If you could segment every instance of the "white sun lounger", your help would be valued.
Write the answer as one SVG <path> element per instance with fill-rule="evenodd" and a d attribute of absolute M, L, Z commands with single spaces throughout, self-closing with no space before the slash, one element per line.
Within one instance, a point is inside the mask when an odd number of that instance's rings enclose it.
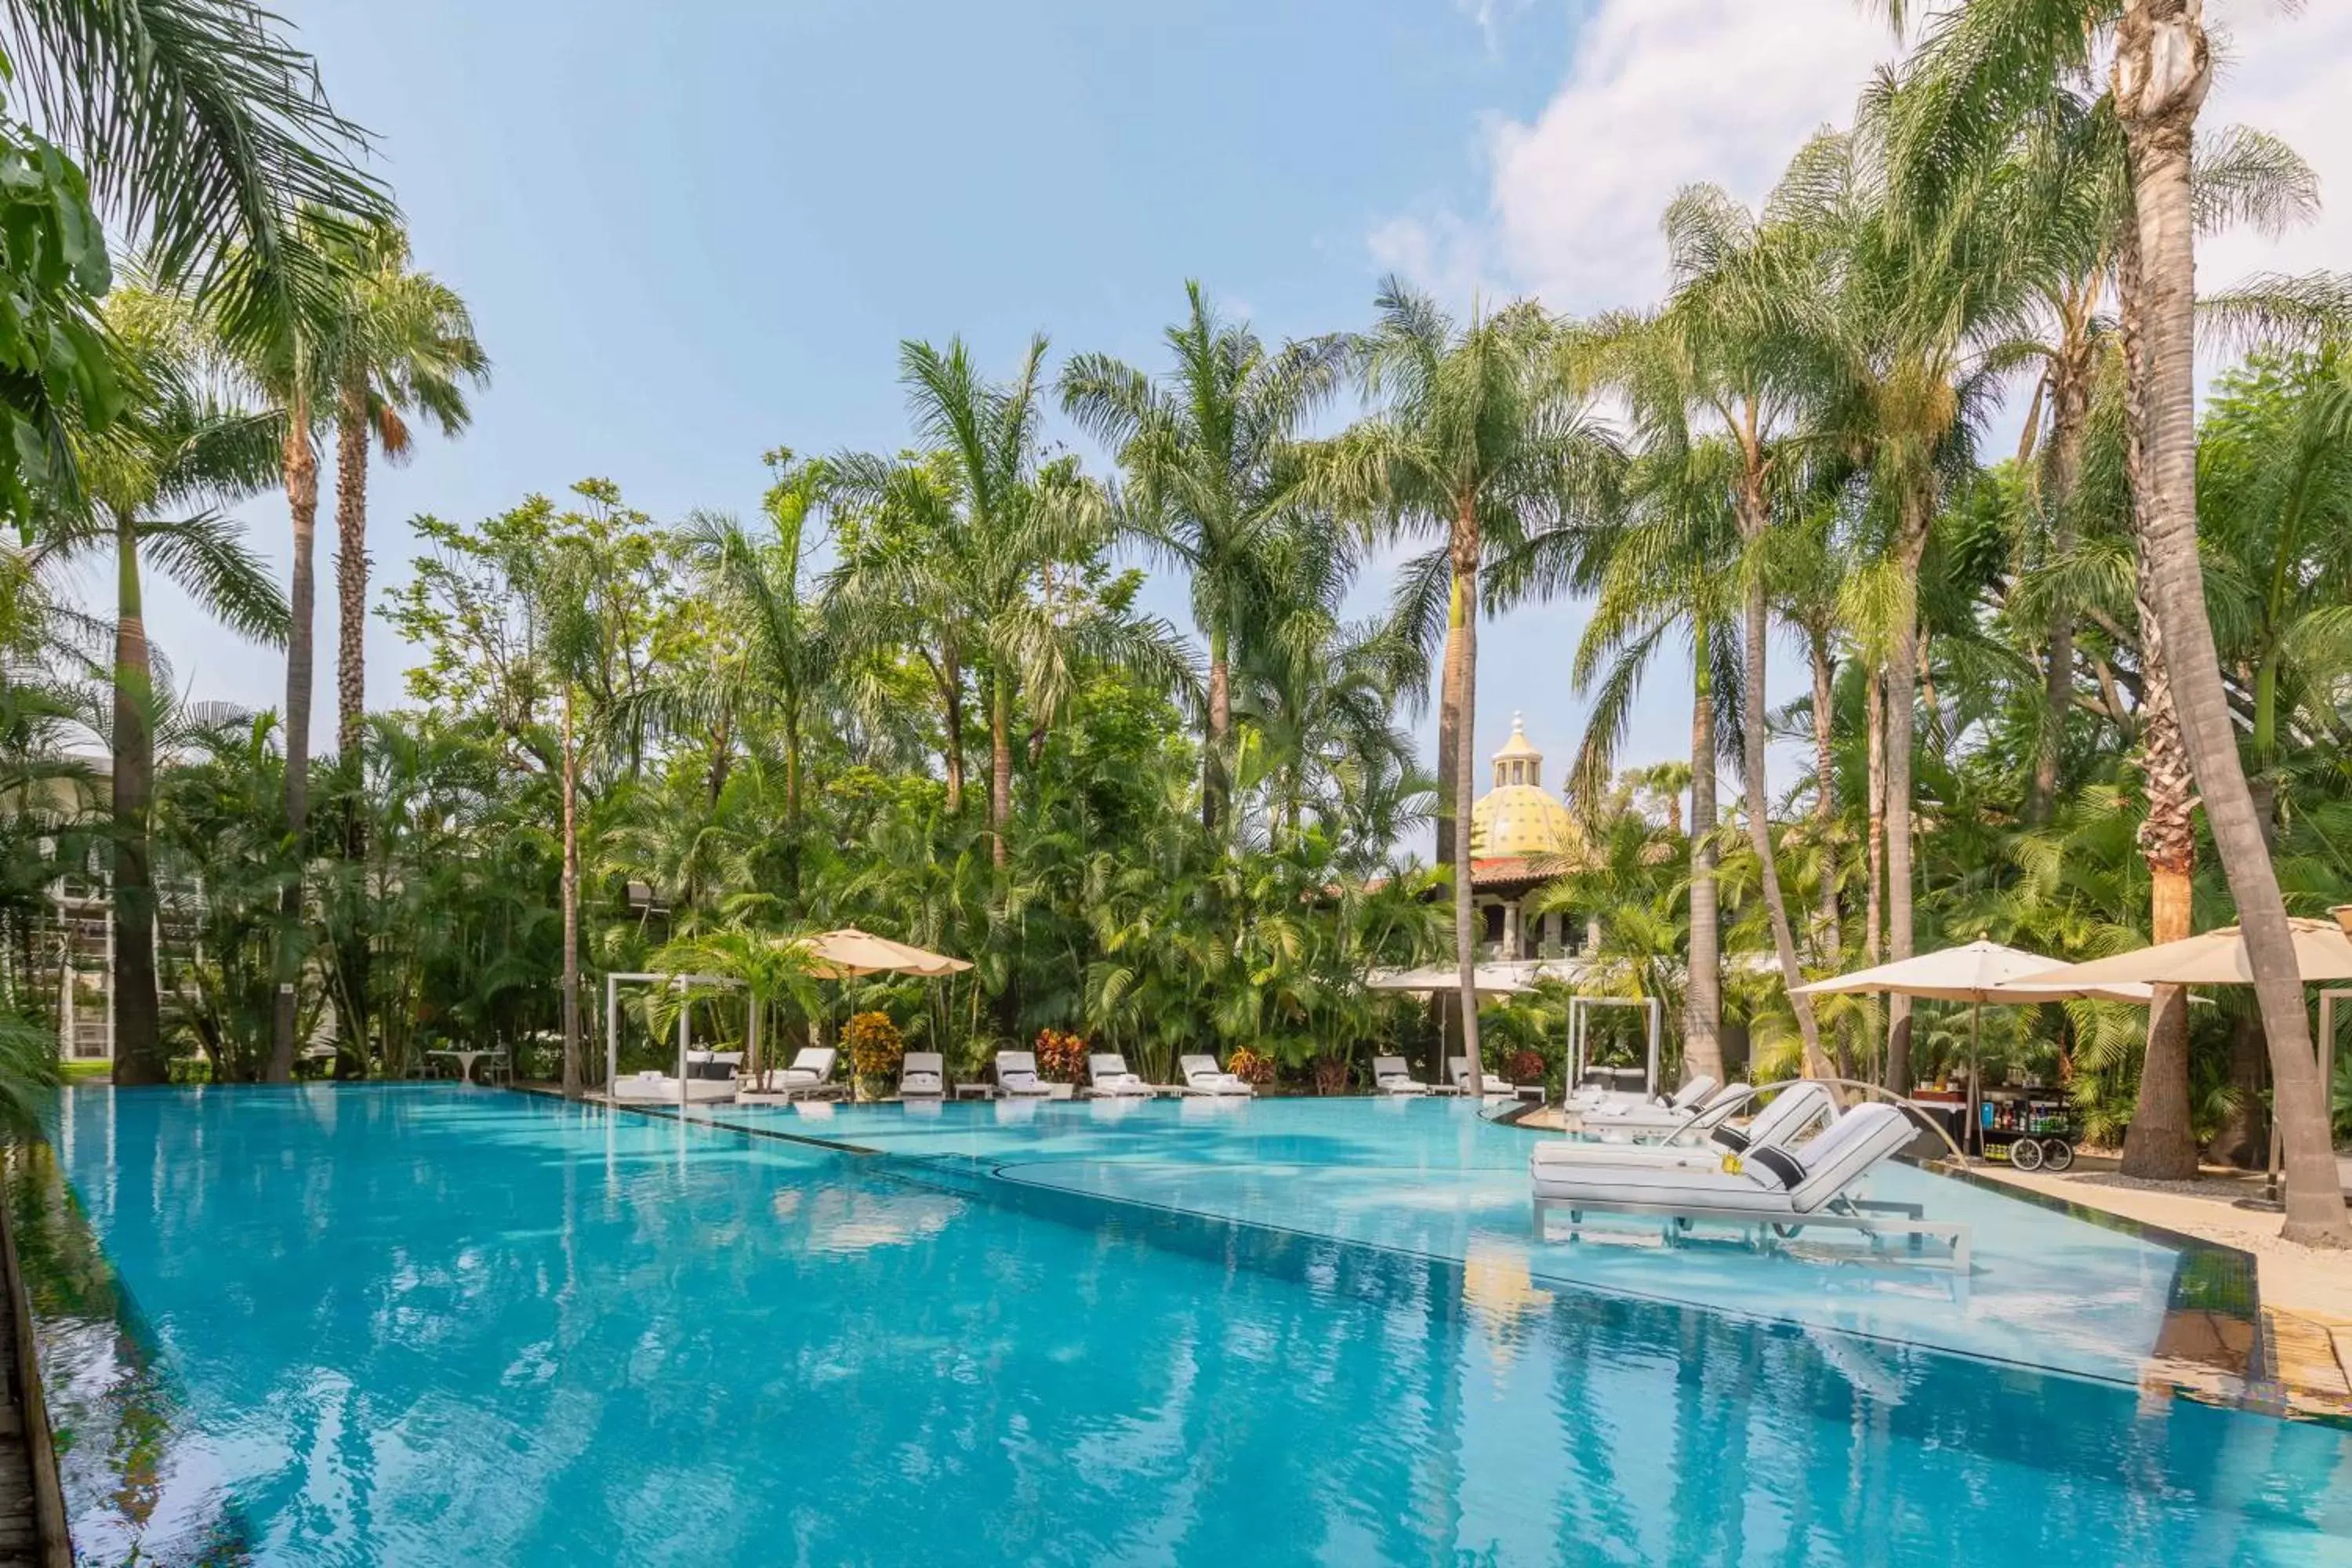
<path fill-rule="evenodd" d="M 908 1052 L 902 1059 L 898 1093 L 900 1100 L 940 1100 L 945 1095 L 943 1054 L 933 1052 Z"/>
<path fill-rule="evenodd" d="M 1013 1099 L 1044 1099 L 1052 1097 L 1052 1089 L 1039 1078 L 1034 1051 L 999 1051 L 995 1058 L 995 1074 L 999 1093 Z"/>
<path fill-rule="evenodd" d="M 1798 1079 L 1783 1088 L 1742 1129 L 1730 1125 L 1729 1117 L 1751 1102 L 1745 1097 L 1720 1096 L 1691 1126 L 1659 1140 L 1639 1142 L 1602 1142 L 1575 1139 L 1547 1140 L 1531 1152 L 1531 1171 L 1540 1167 L 1598 1169 L 1612 1165 L 1663 1167 L 1720 1168 L 1725 1154 L 1742 1154 L 1753 1145 L 1789 1148 L 1822 1121 L 1836 1120 L 1836 1103 L 1823 1084 Z"/>
<path fill-rule="evenodd" d="M 1687 1126 L 1712 1102 L 1726 1096 L 1745 1095 L 1750 1086 L 1738 1082 L 1718 1089 L 1713 1078 L 1699 1074 L 1664 1101 L 1643 1101 L 1622 1097 L 1612 1098 L 1580 1110 L 1580 1120 L 1588 1130 L 1648 1132 L 1669 1132 Z"/>
<path fill-rule="evenodd" d="M 759 1077 L 757 1094 L 793 1100 L 831 1098 L 842 1094 L 846 1086 L 833 1079 L 837 1052 L 834 1047 L 808 1047 L 797 1052 L 789 1067 L 764 1070 Z"/>
<path fill-rule="evenodd" d="M 1148 1098 L 1155 1092 L 1154 1087 L 1129 1069 L 1120 1053 L 1095 1053 L 1088 1056 L 1089 1086 L 1084 1092 L 1087 1098 Z"/>
<path fill-rule="evenodd" d="M 616 1102 L 677 1105 L 680 1100 L 680 1082 L 677 1078 L 654 1068 L 617 1079 L 611 1086 L 611 1099 Z M 689 1103 L 721 1103 L 733 1100 L 742 1086 L 731 1077 L 724 1079 L 688 1079 L 685 1084 L 685 1100 Z"/>
<path fill-rule="evenodd" d="M 1808 1226 L 1856 1230 L 1869 1237 L 1874 1253 L 1889 1236 L 1943 1239 L 1950 1248 L 1948 1258 L 1935 1259 L 1965 1275 L 1969 1267 L 1970 1229 L 1966 1224 L 1927 1220 L 1917 1205 L 1870 1203 L 1856 1192 L 1870 1171 L 1911 1142 L 1918 1131 L 1895 1106 L 1870 1103 L 1847 1111 L 1822 1135 L 1794 1151 L 1757 1145 L 1744 1156 L 1737 1171 L 1625 1165 L 1586 1166 L 1530 1161 L 1537 1234 L 1543 1240 L 1550 1210 L 1566 1209 L 1573 1234 L 1591 1214 L 1655 1215 L 1666 1219 L 1669 1242 L 1701 1223 L 1736 1227 L 1760 1244 L 1794 1237 Z"/>
<path fill-rule="evenodd" d="M 1694 1104 L 1712 1095 L 1717 1083 L 1710 1075 L 1696 1074 L 1670 1096 L 1643 1096 L 1591 1084 L 1580 1085 L 1566 1097 L 1565 1109 L 1582 1111 L 1603 1107 L 1627 1108 Z"/>
<path fill-rule="evenodd" d="M 1211 1054 L 1181 1055 L 1179 1059 L 1185 1092 L 1189 1095 L 1245 1097 L 1255 1094 L 1253 1086 L 1231 1073 L 1221 1069 Z"/>
<path fill-rule="evenodd" d="M 1393 1056 L 1375 1056 L 1371 1061 L 1371 1075 L 1375 1093 L 1386 1096 L 1419 1096 L 1432 1093 L 1432 1086 L 1412 1079 L 1404 1058 Z"/>
<path fill-rule="evenodd" d="M 1542 1084 L 1516 1085 L 1506 1082 L 1497 1075 L 1488 1073 L 1482 1075 L 1483 1097 L 1488 1099 L 1528 1099 L 1541 1101 L 1544 1092 Z M 1466 1095 L 1469 1091 L 1468 1075 L 1469 1064 L 1466 1055 L 1448 1058 L 1449 1076 L 1457 1092 Z"/>

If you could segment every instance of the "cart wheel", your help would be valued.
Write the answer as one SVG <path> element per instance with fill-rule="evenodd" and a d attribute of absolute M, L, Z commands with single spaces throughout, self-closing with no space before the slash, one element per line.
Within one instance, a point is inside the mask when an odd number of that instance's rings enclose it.
<path fill-rule="evenodd" d="M 2031 1138 L 2020 1138 L 2011 1144 L 2011 1161 L 2015 1169 L 2030 1172 L 2041 1168 L 2044 1158 L 2043 1144 Z"/>
<path fill-rule="evenodd" d="M 2041 1151 L 2042 1162 L 2046 1168 L 2053 1172 L 2063 1172 L 2070 1168 L 2074 1160 L 2074 1149 L 2071 1142 L 2063 1139 L 2050 1139 L 2042 1143 Z"/>

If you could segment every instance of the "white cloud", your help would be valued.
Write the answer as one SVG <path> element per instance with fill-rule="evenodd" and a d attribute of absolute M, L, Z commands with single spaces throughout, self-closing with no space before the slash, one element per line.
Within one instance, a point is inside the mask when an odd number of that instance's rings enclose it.
<path fill-rule="evenodd" d="M 1489 183 L 1487 211 L 1475 223 L 1449 215 L 1388 221 L 1370 239 L 1375 258 L 1457 299 L 1474 283 L 1491 292 L 1538 292 L 1553 308 L 1582 312 L 1654 300 L 1663 285 L 1664 252 L 1656 226 L 1665 205 L 1685 184 L 1713 180 L 1749 202 L 1760 198 L 1798 146 L 1821 124 L 1845 121 L 1869 69 L 1894 48 L 1888 28 L 1849 0 L 1599 0 L 1575 28 L 1565 81 L 1531 121 L 1498 117 L 1484 129 Z"/>
<path fill-rule="evenodd" d="M 1373 259 L 1456 301 L 1472 294 L 1538 293 L 1555 309 L 1580 313 L 1654 300 L 1665 281 L 1658 217 L 1684 184 L 1710 180 L 1751 203 L 1762 198 L 1797 147 L 1821 125 L 1846 123 L 1870 71 L 1898 51 L 1882 17 L 1850 0 L 1597 0 L 1576 27 L 1562 84 L 1532 120 L 1496 116 L 1480 128 L 1487 182 L 1483 212 L 1441 211 L 1389 218 L 1366 237 Z M 2200 255 L 2201 281 L 2212 288 L 2257 271 L 2352 267 L 2352 139 L 2341 132 L 2341 97 L 2352 53 L 2352 7 L 2292 7 L 2275 0 L 2231 0 L 2215 9 L 2225 60 L 2205 115 L 2209 126 L 2241 121 L 2284 136 L 2314 163 L 2335 203 L 2315 224 L 2277 240 L 2245 233 L 2210 241 Z M 1509 0 L 1454 0 L 1460 9 L 1491 30 Z"/>

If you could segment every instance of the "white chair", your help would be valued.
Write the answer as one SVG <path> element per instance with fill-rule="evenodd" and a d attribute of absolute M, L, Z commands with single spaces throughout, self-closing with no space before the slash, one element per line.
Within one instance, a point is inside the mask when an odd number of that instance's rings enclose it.
<path fill-rule="evenodd" d="M 1730 1125 L 1729 1116 L 1753 1102 L 1747 1097 L 1722 1096 L 1687 1128 L 1654 1142 L 1602 1142 L 1581 1139 L 1546 1140 L 1530 1152 L 1531 1170 L 1538 1166 L 1602 1168 L 1612 1165 L 1711 1167 L 1719 1168 L 1726 1155 L 1742 1155 L 1753 1145 L 1790 1148 L 1819 1124 L 1837 1119 L 1835 1102 L 1825 1086 L 1810 1080 L 1796 1080 L 1782 1088 L 1742 1129 Z"/>
<path fill-rule="evenodd" d="M 1412 1078 L 1408 1065 L 1403 1058 L 1395 1056 L 1374 1056 L 1370 1068 L 1374 1092 L 1385 1096 L 1423 1096 L 1431 1093 L 1431 1086 Z"/>
<path fill-rule="evenodd" d="M 1179 1063 L 1187 1094 L 1203 1096 L 1246 1097 L 1254 1094 L 1254 1087 L 1232 1073 L 1220 1069 L 1213 1054 L 1181 1055 Z"/>
<path fill-rule="evenodd" d="M 903 1057 L 898 1094 L 901 1101 L 942 1100 L 945 1093 L 943 1055 L 936 1052 L 908 1052 Z"/>
<path fill-rule="evenodd" d="M 1698 1075 L 1664 1100 L 1643 1100 L 1615 1097 L 1579 1110 L 1583 1123 L 1588 1129 L 1649 1131 L 1669 1131 L 1689 1125 L 1712 1101 L 1728 1095 L 1745 1095 L 1749 1086 L 1738 1082 L 1719 1089 L 1715 1080 L 1707 1075 Z"/>
<path fill-rule="evenodd" d="M 1544 1093 L 1542 1085 L 1514 1085 L 1491 1073 L 1482 1074 L 1482 1094 L 1486 1099 L 1528 1099 L 1540 1101 Z M 1466 1095 L 1469 1091 L 1469 1059 L 1465 1055 L 1448 1058 L 1448 1075 L 1457 1092 Z"/>
<path fill-rule="evenodd" d="M 1000 1094 L 1012 1099 L 1043 1099 L 1052 1097 L 1052 1089 L 1039 1078 L 1034 1052 L 1025 1050 L 1013 1051 L 999 1051 L 995 1058 L 995 1076 Z"/>
<path fill-rule="evenodd" d="M 1647 1095 L 1612 1088 L 1602 1083 L 1587 1081 L 1570 1092 L 1564 1101 L 1565 1109 L 1584 1113 L 1597 1109 L 1620 1110 L 1693 1102 L 1712 1094 L 1717 1081 L 1706 1074 L 1693 1075 L 1674 1095 Z"/>
<path fill-rule="evenodd" d="M 1796 1237 L 1808 1226 L 1855 1230 L 1869 1237 L 1874 1253 L 1889 1236 L 1941 1239 L 1950 1249 L 1943 1262 L 1964 1275 L 1969 1268 L 1970 1228 L 1965 1224 L 1926 1219 L 1918 1205 L 1870 1203 L 1857 1190 L 1872 1170 L 1910 1142 L 1918 1131 L 1895 1106 L 1871 1103 L 1843 1113 L 1825 1133 L 1793 1150 L 1755 1144 L 1730 1170 L 1627 1164 L 1584 1165 L 1529 1158 L 1537 1237 L 1545 1240 L 1549 1211 L 1566 1209 L 1572 1235 L 1581 1230 L 1588 1214 L 1660 1215 L 1671 1243 L 1701 1223 L 1733 1226 L 1760 1244 Z"/>
<path fill-rule="evenodd" d="M 677 1105 L 682 1099 L 680 1079 L 654 1068 L 617 1079 L 611 1086 L 611 1099 L 616 1102 L 657 1105 Z M 725 1079 L 689 1079 L 685 1080 L 683 1100 L 691 1104 L 722 1103 L 735 1099 L 741 1086 L 731 1077 Z"/>
<path fill-rule="evenodd" d="M 786 1068 L 768 1069 L 761 1075 L 761 1092 L 791 1100 L 826 1098 L 841 1094 L 845 1087 L 832 1079 L 838 1051 L 832 1047 L 803 1047 Z"/>
<path fill-rule="evenodd" d="M 1129 1069 L 1120 1053 L 1095 1053 L 1088 1056 L 1089 1086 L 1085 1092 L 1087 1098 L 1149 1098 L 1154 1093 L 1153 1087 Z"/>

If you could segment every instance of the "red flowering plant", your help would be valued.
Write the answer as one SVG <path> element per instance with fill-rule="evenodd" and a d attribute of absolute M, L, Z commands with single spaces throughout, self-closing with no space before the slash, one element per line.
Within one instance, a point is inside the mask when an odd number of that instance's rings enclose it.
<path fill-rule="evenodd" d="M 1255 1088 L 1263 1088 L 1274 1083 L 1277 1063 L 1271 1054 L 1263 1053 L 1247 1047 L 1241 1047 L 1234 1050 L 1227 1061 L 1226 1070 Z"/>
<path fill-rule="evenodd" d="M 1075 1084 L 1084 1080 L 1090 1044 L 1077 1035 L 1045 1027 L 1037 1034 L 1033 1049 L 1040 1077 L 1046 1081 Z"/>
<path fill-rule="evenodd" d="M 1505 1059 L 1505 1071 L 1509 1082 L 1518 1085 L 1541 1085 L 1546 1079 L 1547 1065 L 1542 1056 L 1534 1050 L 1521 1049 L 1510 1053 Z"/>

